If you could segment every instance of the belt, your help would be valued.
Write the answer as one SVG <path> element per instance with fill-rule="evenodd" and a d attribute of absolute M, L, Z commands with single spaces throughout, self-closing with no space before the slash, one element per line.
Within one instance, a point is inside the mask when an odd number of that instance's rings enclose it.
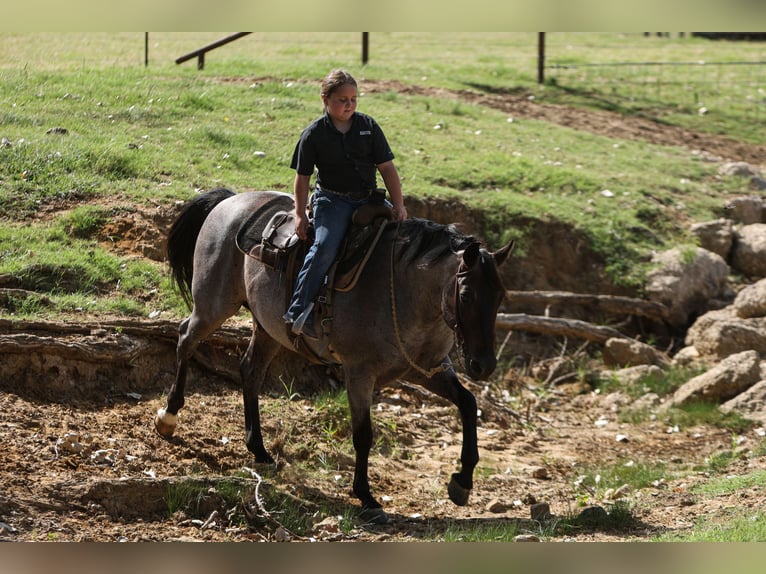
<path fill-rule="evenodd" d="M 343 192 L 330 189 L 323 186 L 316 185 L 317 190 L 339 196 L 347 199 L 354 200 L 361 200 L 369 197 L 369 191 L 353 192 Z"/>

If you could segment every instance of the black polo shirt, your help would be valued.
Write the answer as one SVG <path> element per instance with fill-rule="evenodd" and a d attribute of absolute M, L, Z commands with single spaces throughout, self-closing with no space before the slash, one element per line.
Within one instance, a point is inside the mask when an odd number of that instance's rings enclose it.
<path fill-rule="evenodd" d="M 317 166 L 317 184 L 326 189 L 354 195 L 365 195 L 368 191 L 377 187 L 377 165 L 394 159 L 394 155 L 380 127 L 372 117 L 356 111 L 352 118 L 351 128 L 344 134 L 336 129 L 327 113 L 310 124 L 302 133 L 294 151 L 291 166 L 299 175 L 311 176 Z"/>

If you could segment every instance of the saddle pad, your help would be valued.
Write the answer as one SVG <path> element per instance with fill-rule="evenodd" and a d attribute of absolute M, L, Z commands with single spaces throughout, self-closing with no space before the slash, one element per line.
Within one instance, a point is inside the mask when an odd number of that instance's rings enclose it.
<path fill-rule="evenodd" d="M 261 244 L 264 230 L 275 214 L 280 211 L 287 211 L 292 210 L 294 205 L 292 196 L 288 195 L 278 196 L 254 211 L 242 225 L 237 233 L 236 242 L 238 248 L 245 254 L 249 254 L 255 246 Z"/>

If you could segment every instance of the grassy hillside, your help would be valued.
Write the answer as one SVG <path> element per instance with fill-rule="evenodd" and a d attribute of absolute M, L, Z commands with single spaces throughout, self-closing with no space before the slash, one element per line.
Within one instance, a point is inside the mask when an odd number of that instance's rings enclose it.
<path fill-rule="evenodd" d="M 691 37 L 664 39 L 612 34 L 548 34 L 548 64 L 568 65 L 652 60 L 679 63 L 658 68 L 618 66 L 550 68 L 546 85 L 536 84 L 536 34 L 372 34 L 370 64 L 361 66 L 361 34 L 256 33 L 208 55 L 203 72 L 192 61 L 177 67 L 173 59 L 226 33 L 151 33 L 148 67 L 144 67 L 144 36 L 140 33 L 119 34 L 2 34 L 0 69 L 0 284 L 46 293 L 48 298 L 11 298 L 0 313 L 31 316 L 91 312 L 145 315 L 162 311 L 171 316 L 183 312 L 179 299 L 168 286 L 162 264 L 118 254 L 97 240 L 99 230 L 117 215 L 186 200 L 198 190 L 224 185 L 238 191 L 254 189 L 291 189 L 289 162 L 299 130 L 320 113 L 319 80 L 332 67 L 345 67 L 357 76 L 363 93 L 359 109 L 377 118 L 390 138 L 407 196 L 457 199 L 470 207 L 485 210 L 486 237 L 497 243 L 514 234 L 524 243 L 536 240 L 508 223 L 516 217 L 559 220 L 585 232 L 595 251 L 603 256 L 618 281 L 639 283 L 647 253 L 688 240 L 688 222 L 716 217 L 727 196 L 749 193 L 747 180 L 719 179 L 716 165 L 685 148 L 608 137 L 550 122 L 520 117 L 454 97 L 454 91 L 514 94 L 537 102 L 611 111 L 759 144 L 759 121 L 763 119 L 763 66 L 739 65 L 704 68 L 680 63 L 763 60 L 764 44 L 712 42 Z M 365 81 L 384 88 L 365 94 Z"/>

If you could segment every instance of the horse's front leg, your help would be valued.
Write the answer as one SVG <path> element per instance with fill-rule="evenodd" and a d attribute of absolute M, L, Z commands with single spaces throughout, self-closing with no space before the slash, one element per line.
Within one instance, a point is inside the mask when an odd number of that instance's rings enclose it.
<path fill-rule="evenodd" d="M 345 375 L 352 427 L 352 438 L 356 456 L 353 486 L 353 492 L 361 502 L 361 517 L 368 522 L 378 524 L 385 524 L 391 521 L 381 505 L 372 495 L 370 489 L 368 475 L 369 455 L 373 441 L 372 424 L 370 411 L 372 400 L 373 382 L 362 383 L 363 379 L 354 379 L 347 370 Z"/>
<path fill-rule="evenodd" d="M 467 504 L 473 484 L 473 472 L 479 460 L 477 437 L 477 403 L 474 395 L 461 384 L 452 367 L 438 373 L 421 383 L 424 387 L 438 395 L 447 399 L 457 406 L 461 417 L 463 429 L 463 435 L 461 455 L 461 468 L 459 472 L 452 474 L 448 489 L 449 498 L 457 505 L 462 506 Z M 449 362 L 448 357 L 442 362 Z"/>
<path fill-rule="evenodd" d="M 245 440 L 248 450 L 254 455 L 256 463 L 274 463 L 274 460 L 265 448 L 261 430 L 259 406 L 259 392 L 270 364 L 278 352 L 279 344 L 260 329 L 254 320 L 254 328 L 250 343 L 247 350 L 240 363 L 240 371 L 243 387 L 243 394 L 245 421 Z"/>

